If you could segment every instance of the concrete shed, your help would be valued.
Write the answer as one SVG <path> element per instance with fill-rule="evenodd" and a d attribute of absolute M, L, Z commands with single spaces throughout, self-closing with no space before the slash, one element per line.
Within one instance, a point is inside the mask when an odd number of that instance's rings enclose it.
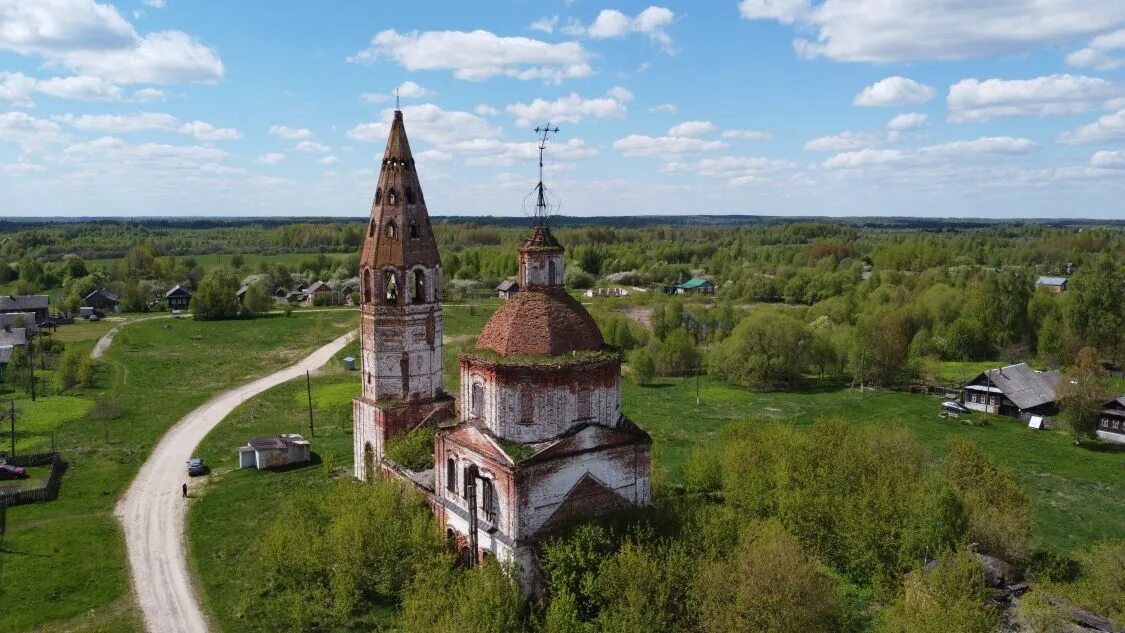
<path fill-rule="evenodd" d="M 239 468 L 253 468 L 260 469 L 279 468 L 295 464 L 306 463 L 311 460 L 310 444 L 303 436 L 296 434 L 283 434 L 277 436 L 263 437 L 250 440 L 247 445 L 239 448 Z"/>

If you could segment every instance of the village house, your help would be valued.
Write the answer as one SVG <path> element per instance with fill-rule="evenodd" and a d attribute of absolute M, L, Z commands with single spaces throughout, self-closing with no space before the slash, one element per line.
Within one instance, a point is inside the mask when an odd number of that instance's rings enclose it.
<path fill-rule="evenodd" d="M 462 563 L 471 567 L 488 555 L 514 564 L 522 589 L 533 595 L 543 587 L 536 551 L 540 542 L 572 519 L 599 516 L 622 507 L 648 504 L 651 438 L 620 413 L 620 354 L 606 345 L 591 315 L 563 289 L 563 249 L 547 225 L 544 210 L 539 208 L 534 228 L 519 250 L 519 291 L 493 314 L 473 349 L 460 356 L 460 412 L 443 389 L 439 255 L 406 136 L 401 110 L 395 112 L 360 263 L 363 305 L 361 327 L 362 394 L 354 402 L 355 475 L 362 480 L 381 473 L 407 480 L 424 492 Z M 434 467 L 413 472 L 385 457 L 385 445 L 397 436 L 428 425 L 436 426 Z"/>
<path fill-rule="evenodd" d="M 589 298 L 598 297 L 621 297 L 628 296 L 630 293 L 628 289 L 621 287 L 610 287 L 606 288 L 595 288 L 589 289 L 584 292 L 584 296 Z"/>
<path fill-rule="evenodd" d="M 118 311 L 120 303 L 118 295 L 106 288 L 102 288 L 89 293 L 83 300 L 83 305 L 97 310 L 106 311 Z"/>
<path fill-rule="evenodd" d="M 309 306 L 315 306 L 336 305 L 341 302 L 339 300 L 340 295 L 327 284 L 321 281 L 316 281 L 304 290 L 305 298 L 305 303 Z"/>
<path fill-rule="evenodd" d="M 296 434 L 284 434 L 280 435 L 251 439 L 246 446 L 238 448 L 239 468 L 255 468 L 259 470 L 284 467 L 297 464 L 308 463 L 311 459 L 311 449 L 310 444 L 303 436 Z"/>
<path fill-rule="evenodd" d="M 190 306 L 190 302 L 193 295 L 192 291 L 180 285 L 177 285 L 164 294 L 169 310 L 186 310 Z"/>
<path fill-rule="evenodd" d="M 0 314 L 0 328 L 21 328 L 25 329 L 28 337 L 38 333 L 38 326 L 34 313 L 22 313 L 16 312 L 14 313 L 8 313 Z"/>
<path fill-rule="evenodd" d="M 1106 403 L 1101 413 L 1096 431 L 1096 436 L 1104 441 L 1119 444 L 1125 444 L 1125 395 L 1122 395 Z"/>
<path fill-rule="evenodd" d="M 1025 362 L 982 372 L 962 388 L 963 402 L 967 408 L 978 411 L 1009 416 L 1026 420 L 1033 416 L 1049 416 L 1057 411 L 1056 392 L 1061 376 L 1058 370 L 1043 372 L 1032 369 Z"/>
<path fill-rule="evenodd" d="M 502 299 L 507 300 L 514 298 L 519 289 L 519 286 L 517 282 L 513 280 L 503 280 L 496 288 L 497 296 Z"/>
<path fill-rule="evenodd" d="M 1043 289 L 1049 292 L 1056 293 L 1066 292 L 1068 281 L 1066 278 L 1060 277 L 1040 276 L 1036 282 L 1037 289 Z"/>
<path fill-rule="evenodd" d="M 46 295 L 0 295 L 0 313 L 29 313 L 34 314 L 34 318 L 37 322 L 48 318 L 49 310 L 49 297 Z"/>
<path fill-rule="evenodd" d="M 9 325 L 4 325 L 0 327 L 0 347 L 25 347 L 28 341 L 28 332 L 26 328 L 22 327 L 13 327 Z"/>
<path fill-rule="evenodd" d="M 674 286 L 674 290 L 675 294 L 714 294 L 715 290 L 714 284 L 710 281 L 704 278 L 694 277 L 692 279 Z"/>

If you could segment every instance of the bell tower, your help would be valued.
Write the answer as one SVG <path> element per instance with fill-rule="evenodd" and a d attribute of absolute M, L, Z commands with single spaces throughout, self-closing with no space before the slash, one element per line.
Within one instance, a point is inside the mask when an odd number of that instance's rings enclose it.
<path fill-rule="evenodd" d="M 435 239 L 405 129 L 402 111 L 395 109 L 359 263 L 362 308 L 360 336 L 362 394 L 354 399 L 355 476 L 364 479 L 376 476 L 387 439 L 453 416 L 453 400 L 443 390 L 441 266 Z"/>

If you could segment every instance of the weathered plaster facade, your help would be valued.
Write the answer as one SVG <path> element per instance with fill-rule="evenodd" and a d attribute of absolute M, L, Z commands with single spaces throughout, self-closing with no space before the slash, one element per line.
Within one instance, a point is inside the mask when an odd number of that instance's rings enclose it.
<path fill-rule="evenodd" d="M 442 389 L 442 333 L 439 258 L 399 111 L 395 113 L 360 265 L 363 307 L 361 333 L 362 395 L 354 400 L 355 475 L 362 479 L 379 472 L 408 480 L 426 493 L 440 523 L 468 565 L 488 554 L 516 564 L 522 588 L 536 594 L 542 586 L 537 551 L 542 539 L 569 522 L 649 502 L 651 438 L 620 413 L 620 353 L 606 345 L 591 315 L 563 289 L 563 249 L 543 221 L 537 224 L 519 250 L 519 291 L 494 313 L 472 351 L 460 356 L 460 413 L 453 412 L 453 401 Z M 436 424 L 433 470 L 415 474 L 383 458 L 386 440 L 426 424 Z"/>
<path fill-rule="evenodd" d="M 361 291 L 361 370 L 362 394 L 353 401 L 353 423 L 355 450 L 355 475 L 362 479 L 376 475 L 368 470 L 382 460 L 385 441 L 397 435 L 453 417 L 453 401 L 442 389 L 442 328 L 440 260 L 404 126 L 402 113 L 396 110 L 385 152 L 360 263 Z"/>

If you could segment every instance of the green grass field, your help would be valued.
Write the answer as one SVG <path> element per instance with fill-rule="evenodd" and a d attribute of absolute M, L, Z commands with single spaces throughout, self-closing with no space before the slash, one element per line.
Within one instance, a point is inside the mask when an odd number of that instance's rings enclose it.
<path fill-rule="evenodd" d="M 939 397 L 884 391 L 857 392 L 835 382 L 794 392 L 754 392 L 704 377 L 700 382 L 700 405 L 696 405 L 695 378 L 661 379 L 651 386 L 641 387 L 623 380 L 623 411 L 654 436 L 654 476 L 667 483 L 677 483 L 683 465 L 695 448 L 712 445 L 726 426 L 764 418 L 787 421 L 804 429 L 824 418 L 841 418 L 855 424 L 907 427 L 938 457 L 945 454 L 950 437 L 969 438 L 1017 476 L 1031 498 L 1036 523 L 1035 537 L 1042 546 L 1070 553 L 1102 538 L 1125 538 L 1125 454 L 1093 441 L 1077 448 L 1063 432 L 1029 430 L 1018 421 L 992 415 L 983 427 L 938 418 Z M 307 397 L 303 380 L 279 386 L 242 405 L 206 438 L 199 453 L 215 466 L 214 473 L 190 508 L 188 532 L 193 563 L 208 610 L 222 630 L 256 630 L 256 598 L 262 590 L 263 569 L 257 551 L 271 509 L 300 491 L 326 489 L 335 478 L 347 477 L 352 463 L 351 397 L 359 391 L 358 376 L 335 369 L 312 380 L 317 433 L 313 441 L 314 465 L 281 472 L 237 471 L 235 449 L 252 436 L 307 430 Z M 448 306 L 445 310 L 446 391 L 456 391 L 457 349 L 471 345 L 496 304 L 475 307 Z M 950 372 L 970 371 L 996 363 L 951 367 Z M 390 613 L 374 615 L 371 624 L 387 624 Z M 338 356 L 357 355 L 356 342 Z"/>
<path fill-rule="evenodd" d="M 358 325 L 356 312 L 306 312 L 290 318 L 278 317 L 219 322 L 199 322 L 189 319 L 161 319 L 132 324 L 118 332 L 100 371 L 101 386 L 79 397 L 95 409 L 86 416 L 58 413 L 68 406 L 50 408 L 52 400 L 67 396 L 50 396 L 41 402 L 56 418 L 27 416 L 27 427 L 17 428 L 17 438 L 29 433 L 28 451 L 49 448 L 49 434 L 34 434 L 32 428 L 54 426 L 58 448 L 69 465 L 58 501 L 17 507 L 7 510 L 7 528 L 0 551 L 0 630 L 36 630 L 99 631 L 140 630 L 141 623 L 130 592 L 122 538 L 112 508 L 157 440 L 170 425 L 217 392 L 282 367 Z M 93 411 L 108 412 L 103 419 L 94 419 Z"/>
<path fill-rule="evenodd" d="M 803 428 L 822 418 L 840 418 L 852 423 L 906 427 L 938 456 L 945 454 L 949 437 L 962 437 L 973 441 L 1016 476 L 1030 496 L 1036 520 L 1035 536 L 1042 545 L 1070 553 L 1102 538 L 1125 538 L 1125 452 L 1100 442 L 1087 442 L 1076 448 L 1071 437 L 1060 431 L 1033 431 L 1020 421 L 993 415 L 983 427 L 938 418 L 940 398 L 899 392 L 869 391 L 862 393 L 836 385 L 793 392 L 754 392 L 702 377 L 701 405 L 695 405 L 695 379 L 663 379 L 653 386 L 639 387 L 629 381 L 623 382 L 623 412 L 653 435 L 656 464 L 666 481 L 677 482 L 682 465 L 695 446 L 714 442 L 724 427 L 754 418 L 789 420 Z"/>

